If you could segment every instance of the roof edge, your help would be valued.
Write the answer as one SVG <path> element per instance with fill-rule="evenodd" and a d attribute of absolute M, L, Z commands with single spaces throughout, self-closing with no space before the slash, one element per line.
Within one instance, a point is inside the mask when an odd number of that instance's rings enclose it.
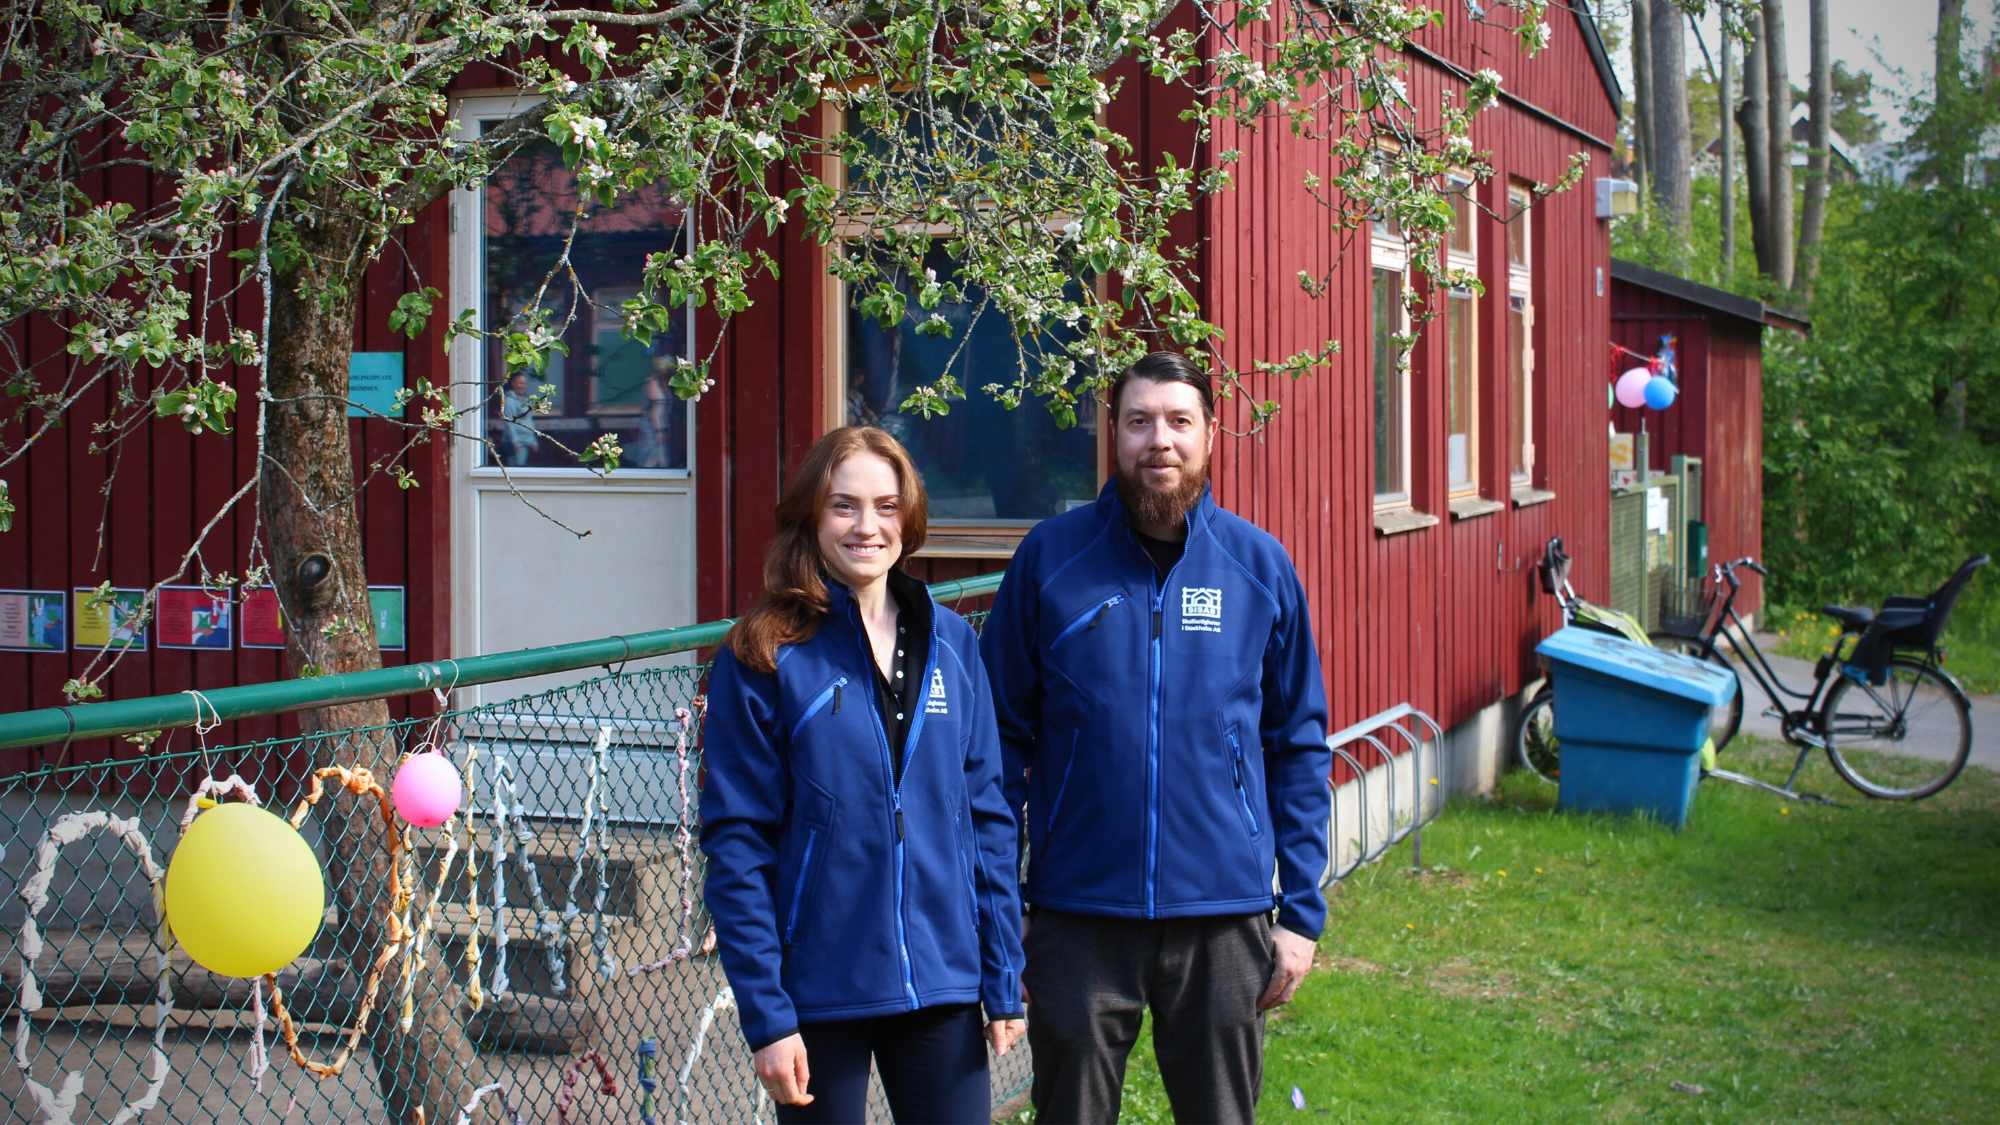
<path fill-rule="evenodd" d="M 1621 120 L 1624 115 L 1624 97 L 1614 69 L 1606 51 L 1594 18 L 1587 3 L 1570 4 L 1600 80 L 1613 105 L 1614 115 Z"/>
<path fill-rule="evenodd" d="M 1611 275 L 1613 279 L 1667 294 L 1688 302 L 1758 324 L 1767 323 L 1767 308 L 1760 302 L 1615 257 L 1611 261 Z M 1789 314 L 1780 314 L 1792 319 Z"/>

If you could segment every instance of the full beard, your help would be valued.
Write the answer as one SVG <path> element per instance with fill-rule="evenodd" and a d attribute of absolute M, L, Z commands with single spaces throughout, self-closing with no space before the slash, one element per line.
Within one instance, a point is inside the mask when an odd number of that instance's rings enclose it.
<path fill-rule="evenodd" d="M 1181 523 L 1189 512 L 1198 505 L 1207 483 L 1205 459 L 1198 463 L 1182 462 L 1179 483 L 1170 488 L 1153 488 L 1141 475 L 1142 465 L 1130 471 L 1120 469 L 1115 476 L 1120 499 L 1131 513 L 1135 523 L 1143 525 L 1169 525 Z"/>

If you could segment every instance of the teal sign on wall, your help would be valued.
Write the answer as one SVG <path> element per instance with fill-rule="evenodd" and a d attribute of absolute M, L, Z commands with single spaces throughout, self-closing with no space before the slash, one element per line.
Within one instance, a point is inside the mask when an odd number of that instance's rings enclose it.
<path fill-rule="evenodd" d="M 353 352 L 350 359 L 349 417 L 366 417 L 375 416 L 402 417 L 402 408 L 396 401 L 396 394 L 404 388 L 404 357 L 402 352 Z"/>

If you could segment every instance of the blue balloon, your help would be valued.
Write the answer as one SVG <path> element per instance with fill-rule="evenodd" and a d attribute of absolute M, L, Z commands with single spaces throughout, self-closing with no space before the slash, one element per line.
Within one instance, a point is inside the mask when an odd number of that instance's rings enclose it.
<path fill-rule="evenodd" d="M 1644 395 L 1646 406 L 1656 410 L 1663 410 L 1672 405 L 1678 394 L 1677 388 L 1673 381 L 1663 376 L 1654 376 L 1645 386 Z"/>

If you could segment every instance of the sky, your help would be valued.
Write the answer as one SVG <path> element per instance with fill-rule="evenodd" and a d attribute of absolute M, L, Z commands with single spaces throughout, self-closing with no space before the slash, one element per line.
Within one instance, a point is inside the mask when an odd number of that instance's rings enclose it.
<path fill-rule="evenodd" d="M 1875 76 L 1874 112 L 1884 122 L 1886 138 L 1894 139 L 1903 135 L 1897 97 L 1927 89 L 1934 66 L 1934 40 L 1937 24 L 1936 0 L 1828 0 L 1832 55 L 1851 71 L 1865 70 Z M 1788 67 L 1793 84 L 1805 88 L 1810 74 L 1810 34 L 1807 0 L 1786 0 L 1785 11 Z M 1971 26 L 1967 45 L 1986 43 L 1991 38 L 1995 24 L 1994 4 L 2000 0 L 1966 0 L 1964 7 Z M 1719 19 L 1711 2 L 1709 14 L 1702 21 L 1702 34 L 1712 55 L 1718 49 Z M 1621 26 L 1630 26 L 1627 0 L 1599 0 L 1598 9 L 1610 12 Z M 1619 52 L 1614 62 L 1628 96 L 1632 90 L 1629 49 Z M 1700 48 L 1690 34 L 1686 43 L 1690 69 L 1703 66 Z"/>

